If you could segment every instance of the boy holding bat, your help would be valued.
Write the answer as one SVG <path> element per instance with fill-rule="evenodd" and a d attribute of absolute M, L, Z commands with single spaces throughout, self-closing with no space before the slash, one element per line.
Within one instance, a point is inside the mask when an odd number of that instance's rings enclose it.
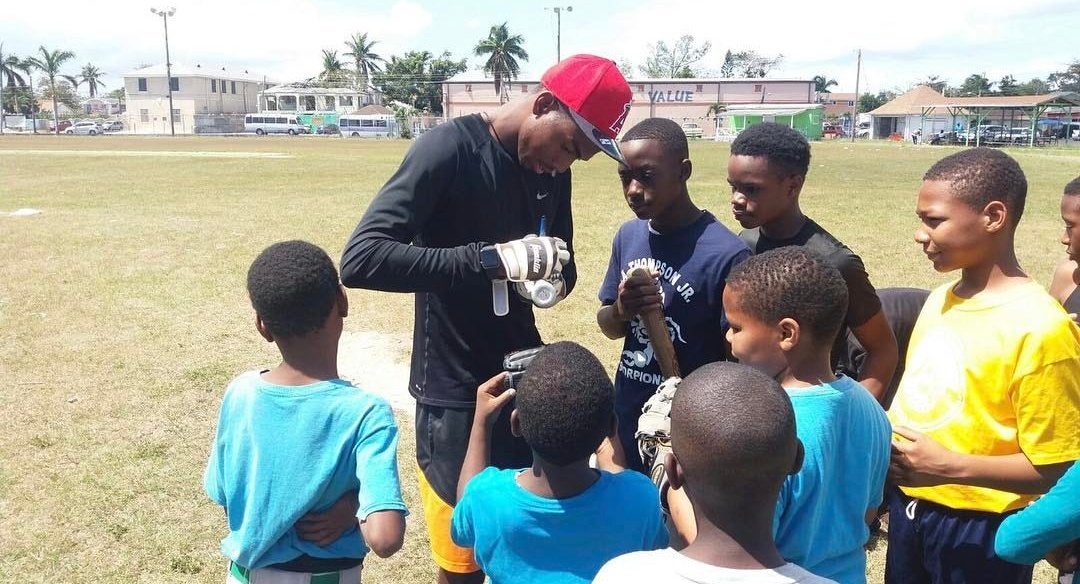
<path fill-rule="evenodd" d="M 680 126 L 671 120 L 654 118 L 642 121 L 626 132 L 619 145 L 624 159 L 618 168 L 626 202 L 637 218 L 622 224 L 614 239 L 608 269 L 598 296 L 602 305 L 596 317 L 601 331 L 611 339 L 625 339 L 615 381 L 619 440 L 629 468 L 643 470 L 634 434 L 642 407 L 669 373 L 662 370 L 642 317 L 652 312 L 661 313 L 683 375 L 704 364 L 727 358 L 728 351 L 724 337 L 727 327 L 721 300 L 728 272 L 751 254 L 746 246 L 711 214 L 693 204 L 686 185 L 693 171 L 686 138 Z"/>

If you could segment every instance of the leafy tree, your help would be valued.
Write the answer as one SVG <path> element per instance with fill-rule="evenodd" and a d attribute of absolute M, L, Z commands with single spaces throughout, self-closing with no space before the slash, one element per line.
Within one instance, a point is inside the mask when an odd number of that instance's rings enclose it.
<path fill-rule="evenodd" d="M 454 60 L 448 50 L 436 58 L 428 51 L 412 51 L 402 56 L 392 56 L 383 71 L 374 75 L 375 84 L 383 91 L 388 101 L 394 101 L 409 105 L 418 110 L 441 114 L 443 98 L 442 91 L 442 81 L 467 69 L 466 59 Z"/>
<path fill-rule="evenodd" d="M 372 50 L 377 41 L 373 40 L 369 41 L 367 33 L 356 33 L 344 43 L 348 51 L 343 55 L 354 59 L 358 87 L 364 90 L 368 88 L 371 75 L 381 71 L 380 63 L 385 63 L 384 59 Z"/>
<path fill-rule="evenodd" d="M 973 74 L 966 78 L 962 85 L 958 89 L 959 95 L 964 96 L 976 96 L 989 95 L 993 92 L 992 88 L 994 83 L 989 81 L 984 75 L 978 74 Z"/>
<path fill-rule="evenodd" d="M 928 86 L 938 92 L 944 94 L 946 91 L 947 85 L 947 81 L 936 75 L 929 75 L 925 81 L 921 84 Z"/>
<path fill-rule="evenodd" d="M 1057 91 L 1080 92 L 1080 59 L 1070 64 L 1064 71 L 1052 73 L 1048 76 L 1047 81 L 1051 89 Z"/>
<path fill-rule="evenodd" d="M 326 86 L 336 85 L 345 78 L 346 74 L 344 67 L 337 55 L 337 51 L 332 51 L 327 49 L 323 49 L 322 69 L 317 78 Z"/>
<path fill-rule="evenodd" d="M 765 57 L 752 50 L 742 51 L 733 53 L 729 50 L 725 55 L 725 61 L 721 68 L 721 77 L 728 78 L 739 76 L 749 78 L 764 78 L 770 70 L 777 66 L 783 59 L 783 54 L 772 58 Z"/>
<path fill-rule="evenodd" d="M 28 59 L 31 66 L 43 72 L 47 81 L 47 92 L 51 96 L 53 104 L 53 119 L 56 132 L 59 133 L 58 124 L 58 96 L 57 81 L 58 77 L 71 83 L 71 85 L 77 87 L 78 83 L 77 79 L 72 76 L 61 74 L 60 69 L 64 63 L 74 58 L 75 54 L 70 51 L 49 51 L 43 46 L 39 46 L 40 57 L 32 57 Z"/>
<path fill-rule="evenodd" d="M 1033 78 L 1027 82 L 1023 83 L 1018 86 L 1018 95 L 1040 95 L 1050 93 L 1051 91 L 1050 85 L 1044 80 L 1037 78 Z"/>
<path fill-rule="evenodd" d="M 693 78 L 699 76 L 699 70 L 693 66 L 707 55 L 711 48 L 711 42 L 706 41 L 700 45 L 696 45 L 695 38 L 691 35 L 684 35 L 669 47 L 663 40 L 649 46 L 652 54 L 646 58 L 645 64 L 639 67 L 639 71 L 648 78 Z"/>
<path fill-rule="evenodd" d="M 897 97 L 896 93 L 891 91 L 882 91 L 876 94 L 868 93 L 862 94 L 859 98 L 859 107 L 858 111 L 863 112 L 868 112 L 878 108 Z"/>
<path fill-rule="evenodd" d="M 483 67 L 484 72 L 493 76 L 495 90 L 500 96 L 500 101 L 507 101 L 505 87 L 511 80 L 518 77 L 520 71 L 520 67 L 517 60 L 528 61 L 528 55 L 522 46 L 524 40 L 521 35 L 510 35 L 505 22 L 500 25 L 492 26 L 486 39 L 481 40 L 474 49 L 474 55 L 479 56 L 489 56 Z"/>
<path fill-rule="evenodd" d="M 79 97 L 74 86 L 66 78 L 61 80 L 44 88 L 40 94 L 43 99 L 52 99 L 55 107 L 58 102 L 73 111 L 78 111 L 80 107 Z M 56 112 L 54 108 L 54 124 L 57 119 Z"/>
<path fill-rule="evenodd" d="M 80 76 L 81 81 L 87 85 L 90 97 L 96 97 L 99 88 L 104 88 L 105 84 L 100 79 L 106 74 L 93 65 L 88 62 L 82 69 Z"/>
<path fill-rule="evenodd" d="M 626 59 L 620 59 L 617 64 L 618 68 L 625 78 L 629 79 L 633 77 L 634 73 L 634 66 L 632 62 Z"/>
<path fill-rule="evenodd" d="M 813 80 L 815 84 L 815 91 L 818 93 L 831 93 L 830 87 L 838 85 L 837 81 L 833 80 L 821 75 L 813 76 Z"/>

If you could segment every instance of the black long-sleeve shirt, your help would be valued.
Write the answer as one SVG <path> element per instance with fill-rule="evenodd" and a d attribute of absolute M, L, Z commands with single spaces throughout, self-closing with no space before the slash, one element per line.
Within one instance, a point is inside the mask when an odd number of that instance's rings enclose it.
<path fill-rule="evenodd" d="M 347 287 L 415 293 L 415 318 L 409 392 L 422 404 L 451 407 L 472 407 L 477 386 L 501 370 L 503 356 L 508 352 L 541 344 L 530 303 L 510 291 L 510 313 L 500 318 L 493 313 L 491 281 L 481 266 L 478 250 L 486 244 L 514 240 L 531 233 L 537 233 L 543 216 L 547 234 L 566 240 L 572 260 L 562 269 L 568 293 L 577 281 L 573 256 L 570 173 L 539 175 L 525 169 L 490 135 L 486 121 L 476 114 L 451 120 L 422 136 L 413 144 L 401 165 L 371 203 L 345 247 L 341 262 L 341 279 Z"/>

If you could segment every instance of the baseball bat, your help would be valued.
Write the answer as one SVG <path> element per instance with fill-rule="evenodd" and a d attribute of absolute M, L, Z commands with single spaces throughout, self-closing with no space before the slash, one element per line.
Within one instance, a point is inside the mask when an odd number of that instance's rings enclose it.
<path fill-rule="evenodd" d="M 640 314 L 640 316 L 653 347 L 654 355 L 658 362 L 664 378 L 681 377 L 673 344 L 665 320 L 662 310 Z M 650 278 L 653 276 L 647 269 L 639 267 L 632 271 L 631 275 L 641 272 Z"/>

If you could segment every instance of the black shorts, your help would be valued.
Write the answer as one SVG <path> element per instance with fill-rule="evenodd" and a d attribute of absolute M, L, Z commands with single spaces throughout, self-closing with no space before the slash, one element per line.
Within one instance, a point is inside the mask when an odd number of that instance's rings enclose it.
<path fill-rule="evenodd" d="M 417 465 L 434 492 L 451 507 L 456 503 L 456 493 L 458 480 L 467 448 L 475 409 L 448 408 L 417 403 L 415 420 Z M 524 468 L 532 465 L 532 452 L 523 439 L 511 435 L 509 420 L 513 405 L 513 400 L 502 409 L 494 427 L 491 439 L 491 456 L 489 464 L 499 468 Z"/>

